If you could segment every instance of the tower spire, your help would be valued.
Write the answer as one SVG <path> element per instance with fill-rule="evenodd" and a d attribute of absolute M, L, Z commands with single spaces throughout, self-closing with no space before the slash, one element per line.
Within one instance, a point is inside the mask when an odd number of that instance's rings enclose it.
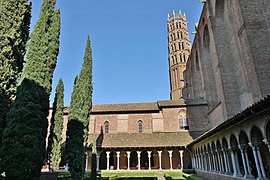
<path fill-rule="evenodd" d="M 190 42 L 188 33 L 186 17 L 185 12 L 183 15 L 181 10 L 179 10 L 179 14 L 176 14 L 173 9 L 173 19 L 169 18 L 167 22 L 168 30 L 168 48 L 169 52 L 168 52 L 170 79 L 171 92 L 170 92 L 172 101 L 173 100 L 181 99 L 182 95 L 182 91 L 184 87 L 184 82 L 183 73 L 185 70 L 186 63 L 188 59 L 190 46 Z"/>

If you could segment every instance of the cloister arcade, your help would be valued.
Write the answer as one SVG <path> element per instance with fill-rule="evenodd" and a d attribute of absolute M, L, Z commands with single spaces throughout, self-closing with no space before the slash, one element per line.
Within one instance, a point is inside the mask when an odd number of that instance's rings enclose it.
<path fill-rule="evenodd" d="M 195 144 L 192 149 L 193 150 L 192 157 L 192 165 L 194 169 L 201 171 L 205 171 L 213 173 L 217 173 L 226 175 L 230 175 L 236 177 L 241 177 L 247 179 L 266 179 L 270 178 L 270 119 L 262 116 L 261 118 L 251 119 L 215 134 L 207 138 L 202 141 Z"/>
<path fill-rule="evenodd" d="M 143 149 L 124 149 L 120 150 L 110 149 L 103 149 L 98 152 L 97 159 L 97 170 L 174 170 L 178 169 L 179 170 L 191 168 L 191 160 L 189 152 L 187 150 L 171 148 L 172 149 L 157 149 L 153 150 Z M 91 166 L 91 154 L 89 154 L 89 159 L 87 163 L 88 165 L 88 170 Z"/>

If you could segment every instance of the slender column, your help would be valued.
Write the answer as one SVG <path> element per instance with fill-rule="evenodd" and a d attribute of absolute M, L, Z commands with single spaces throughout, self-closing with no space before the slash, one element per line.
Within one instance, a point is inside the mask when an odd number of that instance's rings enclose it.
<path fill-rule="evenodd" d="M 181 171 L 182 171 L 184 166 L 183 161 L 183 150 L 181 150 L 179 151 L 180 155 L 180 159 Z"/>
<path fill-rule="evenodd" d="M 239 164 L 237 151 L 235 151 L 235 160 L 236 164 L 237 172 L 238 175 L 236 176 L 242 176 L 242 173 L 241 175 Z"/>
<path fill-rule="evenodd" d="M 162 151 L 157 151 L 159 156 L 159 170 L 162 170 L 162 161 L 161 163 L 162 158 L 161 160 L 162 155 Z"/>
<path fill-rule="evenodd" d="M 262 173 L 263 178 L 267 179 L 265 178 L 267 178 L 266 175 L 264 168 L 263 163 L 261 156 L 260 149 L 259 151 L 259 146 L 256 148 L 259 162 L 261 171 Z"/>
<path fill-rule="evenodd" d="M 110 152 L 108 151 L 106 152 L 107 162 L 107 169 L 105 170 L 109 170 L 109 164 Z"/>
<path fill-rule="evenodd" d="M 216 154 L 218 162 L 219 167 L 218 171 L 219 169 L 219 173 L 221 173 L 222 169 L 221 171 L 221 160 L 219 154 L 219 153 L 216 149 Z"/>
<path fill-rule="evenodd" d="M 212 155 L 213 163 L 213 170 L 216 171 L 217 170 L 215 156 L 214 151 L 212 151 Z"/>
<path fill-rule="evenodd" d="M 211 155 L 212 154 L 208 153 L 208 157 L 209 165 L 209 171 L 212 171 L 212 166 L 211 159 Z"/>
<path fill-rule="evenodd" d="M 148 155 L 148 162 L 149 168 L 147 169 L 151 170 L 151 155 L 152 151 L 147 151 Z"/>
<path fill-rule="evenodd" d="M 88 167 L 88 153 L 86 151 L 85 155 L 86 153 L 86 158 L 85 167 L 85 171 L 87 171 Z"/>
<path fill-rule="evenodd" d="M 247 165 L 248 175 L 252 176 L 251 168 L 250 167 L 249 160 L 246 148 L 244 151 L 244 153 Z M 253 176 L 253 178 L 254 178 L 254 177 Z"/>
<path fill-rule="evenodd" d="M 233 176 L 237 176 L 237 169 L 235 159 L 235 153 L 232 149 L 231 152 L 231 156 L 233 168 Z"/>
<path fill-rule="evenodd" d="M 243 146 L 239 145 L 239 148 L 241 152 L 241 155 L 244 168 L 244 173 L 245 171 L 244 177 L 247 177 L 248 173 L 247 168 L 246 162 L 247 164 L 244 153 L 244 149 Z"/>
<path fill-rule="evenodd" d="M 225 170 L 224 167 L 224 162 L 222 154 L 222 151 L 220 151 L 219 154 L 221 161 L 221 170 L 223 174 Z"/>
<path fill-rule="evenodd" d="M 256 146 L 252 146 L 251 144 L 248 145 L 251 145 L 253 152 L 255 162 L 258 175 L 258 179 L 262 178 L 262 176 L 259 164 L 257 155 Z"/>
<path fill-rule="evenodd" d="M 128 160 L 127 165 L 127 170 L 130 170 L 130 153 L 132 152 L 128 151 L 126 152 L 127 154 L 127 162 Z"/>
<path fill-rule="evenodd" d="M 99 165 L 100 161 L 99 163 L 100 158 L 99 160 L 100 157 L 98 153 L 97 152 L 97 157 L 96 155 L 97 161 L 97 171 L 99 171 Z"/>
<path fill-rule="evenodd" d="M 169 155 L 170 169 L 170 170 L 174 169 L 172 167 L 172 153 L 173 151 L 171 149 L 169 152 L 168 150 Z"/>
<path fill-rule="evenodd" d="M 228 168 L 228 161 L 227 163 L 226 153 L 224 149 L 222 149 L 222 152 L 224 160 L 225 170 L 225 174 L 228 174 L 229 173 Z"/>
<path fill-rule="evenodd" d="M 232 172 L 229 159 L 229 150 L 227 150 L 225 151 L 226 157 L 226 159 L 228 163 L 228 170 L 229 174 L 232 174 Z"/>
<path fill-rule="evenodd" d="M 120 151 L 118 151 L 116 152 L 117 156 L 117 170 L 119 170 L 119 166 L 120 162 L 119 164 L 120 155 Z"/>
<path fill-rule="evenodd" d="M 198 169 L 201 169 L 201 165 L 200 162 L 201 164 L 200 158 L 200 154 L 197 155 L 198 165 Z"/>
<path fill-rule="evenodd" d="M 141 170 L 140 159 L 141 155 L 141 151 L 137 151 L 138 163 L 138 170 Z"/>

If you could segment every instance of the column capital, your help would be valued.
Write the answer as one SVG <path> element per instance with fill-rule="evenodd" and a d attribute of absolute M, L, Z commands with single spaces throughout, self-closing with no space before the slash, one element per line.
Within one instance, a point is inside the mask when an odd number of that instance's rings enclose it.
<path fill-rule="evenodd" d="M 242 151 L 244 151 L 248 149 L 248 145 L 246 144 L 240 144 L 242 145 L 238 145 L 238 148 Z"/>
<path fill-rule="evenodd" d="M 127 157 L 130 157 L 130 153 L 132 153 L 130 151 L 126 151 L 127 155 Z"/>
<path fill-rule="evenodd" d="M 118 158 L 119 156 L 120 158 L 120 151 L 118 151 L 116 153 Z"/>
<path fill-rule="evenodd" d="M 266 145 L 270 145 L 270 139 L 269 141 L 266 139 L 263 140 L 263 141 Z"/>
<path fill-rule="evenodd" d="M 106 151 L 106 157 L 109 158 L 110 156 L 110 151 Z"/>
<path fill-rule="evenodd" d="M 180 156 L 184 156 L 183 155 L 184 150 L 180 150 L 180 152 L 179 150 Z"/>
<path fill-rule="evenodd" d="M 168 150 L 169 156 L 169 157 L 173 157 L 172 156 L 173 151 L 171 149 L 169 152 Z"/>
<path fill-rule="evenodd" d="M 147 151 L 148 155 L 148 157 L 152 157 L 151 156 L 152 151 Z"/>
<path fill-rule="evenodd" d="M 140 157 L 141 153 L 141 151 L 137 151 L 137 156 Z"/>
<path fill-rule="evenodd" d="M 162 151 L 157 151 L 159 156 L 162 156 Z"/>

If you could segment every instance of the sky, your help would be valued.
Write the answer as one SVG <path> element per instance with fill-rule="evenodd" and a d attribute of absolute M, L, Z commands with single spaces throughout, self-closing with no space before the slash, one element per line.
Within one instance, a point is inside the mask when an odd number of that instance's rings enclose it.
<path fill-rule="evenodd" d="M 196 0 L 57 0 L 56 8 L 59 8 L 61 12 L 61 21 L 60 52 L 58 58 L 57 66 L 54 72 L 53 83 L 53 89 L 50 100 L 52 105 L 57 82 L 61 78 L 63 79 L 65 90 L 64 96 L 65 100 L 65 105 L 69 106 L 73 86 L 74 78 L 79 74 L 82 65 L 87 36 L 90 35 L 92 49 L 93 63 L 93 104 L 106 104 L 136 102 L 153 102 L 159 100 L 170 100 L 169 72 L 167 42 L 167 17 L 172 11 L 179 12 L 180 9 L 186 13 L 191 41 L 195 38 L 191 33 L 199 19 L 203 4 Z M 32 9 L 31 32 L 38 18 L 42 0 L 31 0 L 33 9 Z"/>

